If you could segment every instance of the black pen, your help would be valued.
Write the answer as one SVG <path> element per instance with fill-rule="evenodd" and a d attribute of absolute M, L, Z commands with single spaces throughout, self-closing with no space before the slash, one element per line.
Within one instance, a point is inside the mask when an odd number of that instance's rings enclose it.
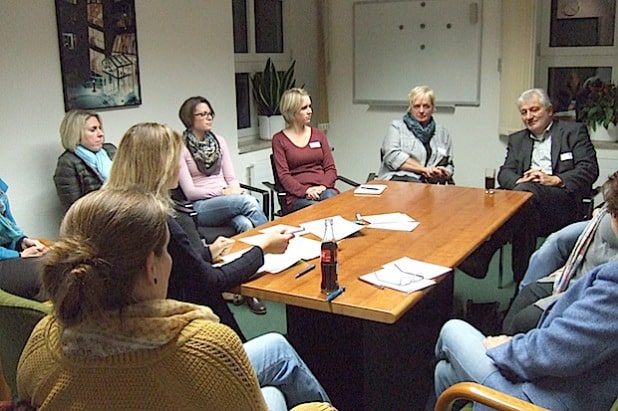
<path fill-rule="evenodd" d="M 296 280 L 298 278 L 299 278 L 312 270 L 316 268 L 315 264 L 311 264 L 295 275 Z"/>

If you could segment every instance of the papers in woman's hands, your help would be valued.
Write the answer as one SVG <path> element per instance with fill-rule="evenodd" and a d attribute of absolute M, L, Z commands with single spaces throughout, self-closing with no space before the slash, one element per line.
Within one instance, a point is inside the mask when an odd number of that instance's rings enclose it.
<path fill-rule="evenodd" d="M 383 265 L 381 269 L 362 276 L 358 279 L 373 284 L 379 287 L 386 287 L 401 291 L 405 293 L 410 293 L 427 287 L 436 283 L 433 279 L 452 270 L 451 268 L 441 266 L 416 260 L 411 259 L 407 257 L 403 257 L 395 261 Z"/>
<path fill-rule="evenodd" d="M 298 236 L 291 239 L 286 250 L 283 254 L 265 254 L 264 259 L 264 263 L 257 272 L 263 272 L 278 273 L 288 268 L 300 260 L 310 260 L 316 258 L 320 255 L 321 243 L 318 241 Z M 252 245 L 260 245 L 264 239 L 268 234 L 260 234 L 239 239 L 239 241 Z"/>
<path fill-rule="evenodd" d="M 390 213 L 366 216 L 362 216 L 362 219 L 370 224 L 366 227 L 372 228 L 402 231 L 413 231 L 420 223 L 416 221 L 406 214 L 397 212 L 395 213 Z"/>
<path fill-rule="evenodd" d="M 362 184 L 354 190 L 354 194 L 359 195 L 380 195 L 387 187 L 386 185 L 380 184 Z"/>
<path fill-rule="evenodd" d="M 331 217 L 333 221 L 333 228 L 335 240 L 338 241 L 362 229 L 364 227 L 351 221 L 345 219 L 338 215 Z M 324 219 L 320 219 L 300 224 L 305 230 L 315 235 L 319 238 L 323 238 L 325 227 Z"/>
<path fill-rule="evenodd" d="M 301 227 L 292 226 L 284 224 L 279 224 L 260 230 L 260 232 L 265 234 L 278 233 L 284 232 L 284 234 L 293 234 L 296 236 L 307 234 L 307 232 Z"/>

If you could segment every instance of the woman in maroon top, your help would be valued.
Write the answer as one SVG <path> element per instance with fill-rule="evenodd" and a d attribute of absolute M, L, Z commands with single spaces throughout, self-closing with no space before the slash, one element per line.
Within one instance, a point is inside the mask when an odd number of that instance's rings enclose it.
<path fill-rule="evenodd" d="M 286 201 L 289 208 L 294 211 L 334 196 L 340 192 L 334 187 L 337 176 L 337 172 L 328 142 L 324 134 L 321 130 L 309 126 L 312 114 L 311 100 L 307 92 L 301 88 L 293 88 L 283 93 L 280 104 L 280 110 L 286 122 L 287 127 L 273 136 L 272 146 L 276 171 L 282 186 L 288 194 Z"/>

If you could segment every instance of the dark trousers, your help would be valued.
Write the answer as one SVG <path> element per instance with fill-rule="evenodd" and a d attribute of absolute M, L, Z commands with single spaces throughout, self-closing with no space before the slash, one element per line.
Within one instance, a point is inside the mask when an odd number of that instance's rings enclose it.
<path fill-rule="evenodd" d="M 515 282 L 519 283 L 523 278 L 528 266 L 529 260 L 536 247 L 537 237 L 546 236 L 577 220 L 579 208 L 579 201 L 575 195 L 567 193 L 563 188 L 546 186 L 536 183 L 522 183 L 515 186 L 514 190 L 532 192 L 533 197 L 515 220 L 516 225 L 511 225 L 512 235 L 512 268 Z"/>
<path fill-rule="evenodd" d="M 517 295 L 514 299 L 504 319 L 502 331 L 507 335 L 514 335 L 518 333 L 524 333 L 536 327 L 543 313 L 542 309 L 533 304 L 537 301 L 552 294 L 553 287 L 553 283 L 546 283 L 534 282 L 524 287 Z"/>
<path fill-rule="evenodd" d="M 22 297 L 39 301 L 44 301 L 47 299 L 45 294 L 42 289 L 41 271 L 45 256 L 40 257 L 22 258 L 16 258 L 5 260 L 0 260 L 0 289 L 15 295 Z"/>

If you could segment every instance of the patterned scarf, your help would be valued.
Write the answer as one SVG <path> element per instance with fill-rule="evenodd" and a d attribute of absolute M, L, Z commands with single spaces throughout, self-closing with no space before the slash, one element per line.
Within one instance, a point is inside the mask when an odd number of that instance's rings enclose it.
<path fill-rule="evenodd" d="M 95 153 L 85 147 L 81 145 L 77 145 L 74 151 L 76 155 L 80 158 L 96 171 L 100 176 L 102 181 L 104 181 L 108 178 L 112 163 L 112 161 L 105 150 L 101 149 Z"/>
<path fill-rule="evenodd" d="M 188 130 L 183 133 L 183 138 L 187 147 L 193 158 L 199 171 L 208 176 L 216 173 L 219 171 L 221 160 L 221 155 L 220 146 L 216 137 L 212 132 L 208 132 L 205 136 L 204 141 L 200 141 Z"/>
<path fill-rule="evenodd" d="M 421 125 L 417 120 L 413 118 L 409 112 L 404 115 L 403 120 L 407 127 L 409 131 L 413 133 L 424 145 L 428 144 L 434 135 L 436 126 L 433 116 L 426 126 Z"/>
<path fill-rule="evenodd" d="M 62 349 L 65 354 L 83 359 L 98 359 L 144 349 L 154 349 L 166 344 L 176 337 L 187 324 L 196 319 L 205 319 L 210 321 L 219 322 L 218 317 L 207 307 L 166 299 L 139 302 L 126 307 L 119 313 L 118 311 L 106 313 L 107 315 L 89 319 L 77 325 L 63 330 L 61 337 Z"/>
<path fill-rule="evenodd" d="M 565 291 L 573 275 L 582 262 L 589 246 L 603 217 L 607 213 L 607 209 L 604 205 L 599 211 L 590 221 L 583 232 L 579 237 L 573 249 L 570 254 L 562 271 L 554 281 L 553 294 L 555 295 Z"/>

